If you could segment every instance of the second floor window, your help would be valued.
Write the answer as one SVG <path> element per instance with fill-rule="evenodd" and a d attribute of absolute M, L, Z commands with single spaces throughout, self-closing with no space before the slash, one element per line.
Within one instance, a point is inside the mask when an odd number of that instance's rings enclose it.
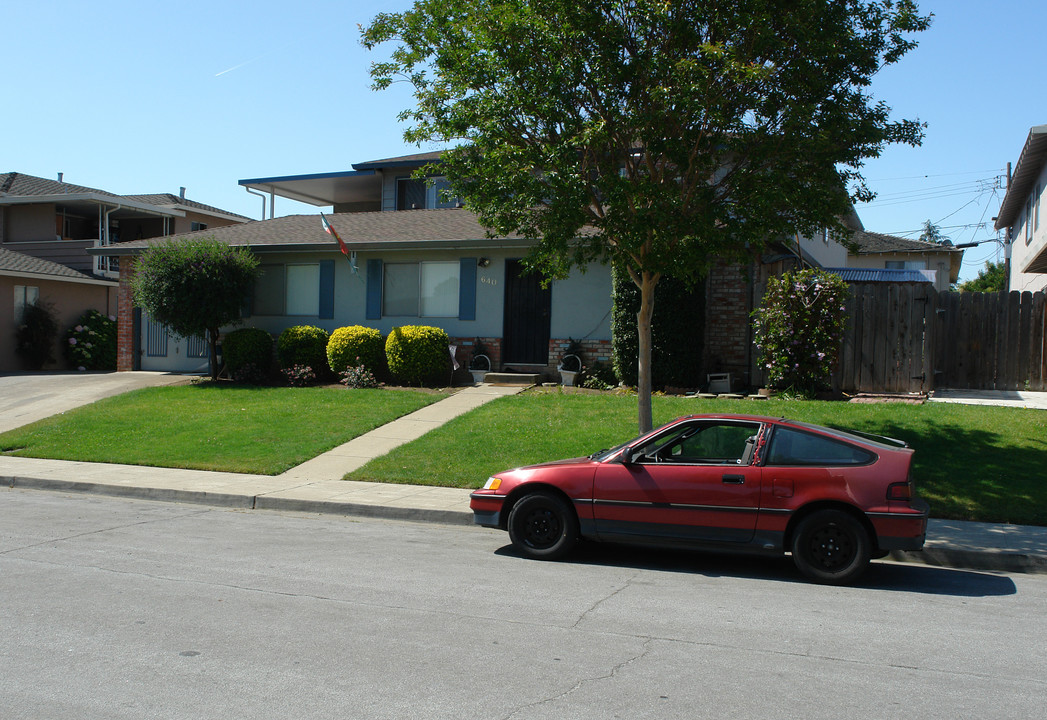
<path fill-rule="evenodd" d="M 441 177 L 432 178 L 428 181 L 405 177 L 396 179 L 396 210 L 402 210 L 452 208 L 457 206 L 457 199 L 443 197 L 450 186 L 445 179 Z"/>

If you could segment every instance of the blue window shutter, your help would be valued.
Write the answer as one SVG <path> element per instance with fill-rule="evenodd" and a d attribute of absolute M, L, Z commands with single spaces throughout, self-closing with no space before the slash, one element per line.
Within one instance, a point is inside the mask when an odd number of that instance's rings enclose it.
<path fill-rule="evenodd" d="M 330 319 L 334 317 L 334 299 L 335 269 L 333 260 L 324 260 L 319 263 L 319 308 L 318 317 L 321 319 Z"/>
<path fill-rule="evenodd" d="M 381 259 L 369 259 L 367 263 L 366 317 L 366 319 L 373 320 L 381 319 L 382 297 L 383 263 Z"/>
<path fill-rule="evenodd" d="M 460 258 L 460 277 L 459 320 L 472 321 L 476 319 L 476 294 L 477 258 Z"/>

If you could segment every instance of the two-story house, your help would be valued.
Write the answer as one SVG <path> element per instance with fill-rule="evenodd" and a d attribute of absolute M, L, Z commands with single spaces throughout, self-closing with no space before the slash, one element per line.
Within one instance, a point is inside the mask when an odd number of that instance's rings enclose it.
<path fill-rule="evenodd" d="M 118 266 L 106 255 L 92 257 L 86 253 L 87 248 L 100 247 L 126 240 L 157 237 L 248 222 L 249 218 L 186 199 L 184 187 L 179 194 L 119 195 L 98 189 L 65 182 L 60 173 L 56 181 L 15 172 L 0 173 L 0 248 L 58 263 L 87 274 L 114 279 L 118 278 Z"/>
<path fill-rule="evenodd" d="M 1047 217 L 1042 217 L 1040 212 L 1047 212 L 1047 197 L 1047 125 L 1038 125 L 1031 128 L 1013 171 L 1008 178 L 1008 186 L 995 223 L 995 228 L 1006 230 L 1005 240 L 1009 261 L 1009 289 L 1013 291 L 1047 291 Z"/>

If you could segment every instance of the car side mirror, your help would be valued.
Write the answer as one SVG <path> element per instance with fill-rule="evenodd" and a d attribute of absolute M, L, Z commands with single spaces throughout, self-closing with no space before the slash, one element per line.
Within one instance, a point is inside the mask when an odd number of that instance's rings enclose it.
<path fill-rule="evenodd" d="M 630 447 L 624 450 L 621 456 L 621 462 L 626 465 L 630 465 L 637 464 L 637 462 L 642 453 L 639 449 Z"/>

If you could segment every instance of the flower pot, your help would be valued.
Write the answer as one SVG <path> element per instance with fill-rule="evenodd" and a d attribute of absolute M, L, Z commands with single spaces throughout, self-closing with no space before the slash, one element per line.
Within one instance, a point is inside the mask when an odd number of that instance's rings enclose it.
<path fill-rule="evenodd" d="M 565 386 L 575 386 L 575 379 L 579 372 L 559 369 L 561 380 L 561 384 Z"/>
<path fill-rule="evenodd" d="M 473 383 L 479 384 L 483 383 L 488 370 L 478 370 L 470 369 L 469 373 L 470 372 L 473 378 Z"/>

